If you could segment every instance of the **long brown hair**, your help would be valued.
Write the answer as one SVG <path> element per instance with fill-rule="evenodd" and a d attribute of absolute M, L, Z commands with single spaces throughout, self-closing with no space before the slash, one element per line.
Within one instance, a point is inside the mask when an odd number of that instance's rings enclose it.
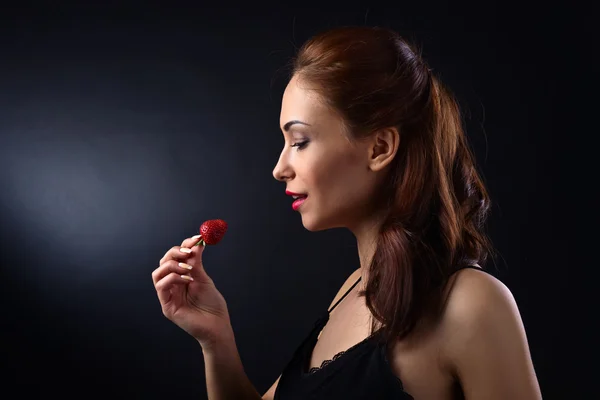
<path fill-rule="evenodd" d="M 439 316 L 445 300 L 445 289 L 452 273 L 463 265 L 484 265 L 493 248 L 483 230 L 490 206 L 490 199 L 477 169 L 463 129 L 459 106 L 453 94 L 433 73 L 414 46 L 391 29 L 361 26 L 334 28 L 316 35 L 305 43 L 291 62 L 291 76 L 295 75 L 315 89 L 329 107 L 339 113 L 344 119 L 349 140 L 359 140 L 383 128 L 396 127 L 400 134 L 400 146 L 381 192 L 382 206 L 386 216 L 378 237 L 376 251 L 370 265 L 365 290 L 360 292 L 373 316 L 371 331 L 375 330 L 376 319 L 381 325 L 379 330 L 384 340 L 405 338 L 427 318 Z"/>

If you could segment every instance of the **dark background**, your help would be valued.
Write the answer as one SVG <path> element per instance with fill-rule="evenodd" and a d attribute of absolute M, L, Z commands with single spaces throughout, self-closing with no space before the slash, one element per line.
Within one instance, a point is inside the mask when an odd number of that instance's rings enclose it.
<path fill-rule="evenodd" d="M 280 69 L 299 45 L 318 31 L 340 25 L 390 26 L 419 45 L 432 68 L 455 91 L 464 111 L 467 131 L 494 202 L 488 230 L 501 257 L 488 268 L 512 290 L 521 311 L 544 399 L 590 398 L 597 353 L 588 340 L 599 315 L 591 310 L 595 272 L 594 215 L 587 203 L 596 195 L 591 157 L 586 156 L 596 137 L 593 84 L 597 70 L 592 39 L 591 5 L 484 2 L 336 2 L 298 3 L 292 6 L 224 3 L 193 6 L 173 3 L 106 3 L 102 5 L 23 3 L 5 7 L 0 14 L 0 156 L 1 312 L 3 388 L 17 391 L 2 398 L 60 396 L 90 398 L 206 398 L 202 352 L 194 340 L 163 316 L 150 277 L 166 250 L 195 234 L 202 220 L 217 218 L 228 220 L 230 228 L 222 244 L 204 252 L 205 267 L 228 302 L 239 350 L 247 373 L 261 395 L 272 384 L 318 315 L 326 308 L 347 276 L 359 266 L 354 237 L 346 231 L 307 232 L 272 172 L 284 143 L 279 124 L 279 108 L 285 81 Z"/>

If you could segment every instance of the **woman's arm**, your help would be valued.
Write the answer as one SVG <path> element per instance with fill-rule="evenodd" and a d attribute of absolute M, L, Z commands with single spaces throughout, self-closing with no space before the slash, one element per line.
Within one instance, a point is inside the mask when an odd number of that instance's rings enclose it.
<path fill-rule="evenodd" d="M 203 348 L 205 367 L 207 391 L 209 400 L 261 400 L 261 396 L 256 390 L 248 378 L 244 370 L 236 345 L 233 330 L 224 334 L 219 342 L 209 348 Z"/>

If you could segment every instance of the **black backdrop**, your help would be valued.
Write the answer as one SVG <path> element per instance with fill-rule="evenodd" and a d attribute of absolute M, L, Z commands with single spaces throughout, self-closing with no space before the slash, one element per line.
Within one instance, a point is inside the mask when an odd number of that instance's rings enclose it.
<path fill-rule="evenodd" d="M 92 398 L 206 398 L 202 352 L 193 339 L 163 317 L 149 275 L 167 249 L 195 233 L 203 219 L 225 218 L 231 226 L 223 244 L 205 251 L 205 267 L 227 299 L 244 368 L 260 394 L 274 381 L 318 314 L 325 309 L 348 274 L 359 266 L 355 242 L 348 231 L 307 232 L 272 172 L 284 142 L 278 126 L 281 95 L 285 84 L 279 70 L 303 41 L 322 29 L 347 24 L 387 25 L 419 44 L 427 61 L 457 95 L 463 107 L 467 129 L 494 202 L 488 230 L 501 256 L 493 273 L 511 288 L 522 313 L 544 399 L 589 398 L 594 349 L 586 346 L 595 317 L 587 311 L 594 291 L 581 288 L 594 277 L 593 247 L 582 246 L 593 239 L 593 214 L 585 203 L 596 195 L 590 160 L 583 152 L 591 147 L 598 128 L 588 122 L 595 97 L 592 86 L 595 64 L 591 43 L 591 9 L 528 3 L 396 2 L 392 5 L 348 1 L 287 6 L 220 4 L 197 6 L 145 4 L 74 5 L 24 4 L 4 8 L 1 15 L 0 112 L 0 178 L 2 333 L 3 388 L 40 398 L 52 395 Z"/>

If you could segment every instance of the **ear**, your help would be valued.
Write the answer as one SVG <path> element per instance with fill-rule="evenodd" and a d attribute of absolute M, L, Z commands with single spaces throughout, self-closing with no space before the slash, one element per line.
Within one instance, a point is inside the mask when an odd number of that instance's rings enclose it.
<path fill-rule="evenodd" d="M 373 171 L 379 171 L 383 169 L 388 165 L 389 165 L 394 158 L 398 150 L 400 136 L 398 131 L 395 127 L 382 129 L 373 134 L 369 149 L 369 168 Z"/>

